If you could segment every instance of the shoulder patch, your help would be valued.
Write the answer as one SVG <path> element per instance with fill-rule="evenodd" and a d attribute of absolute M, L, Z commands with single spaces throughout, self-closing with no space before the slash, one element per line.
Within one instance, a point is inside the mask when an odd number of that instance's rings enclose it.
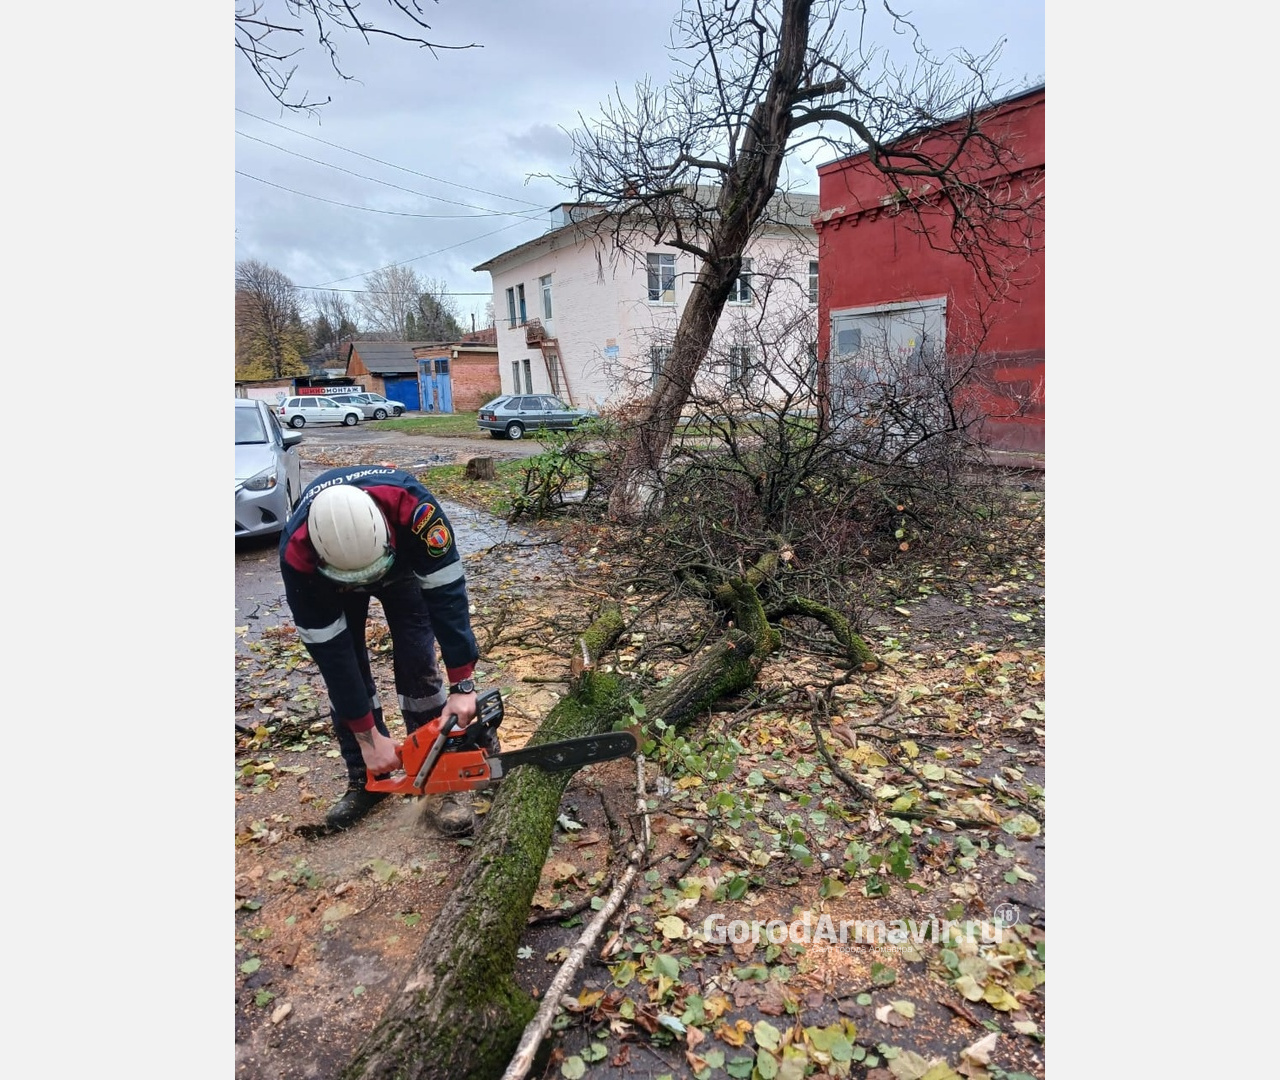
<path fill-rule="evenodd" d="M 431 502 L 423 502 L 416 507 L 413 513 L 410 524 L 411 529 L 414 534 L 420 536 L 427 527 L 431 518 L 436 513 L 436 508 Z"/>
<path fill-rule="evenodd" d="M 430 555 L 437 557 L 444 555 L 451 545 L 451 535 L 447 526 L 442 522 L 437 522 L 429 528 L 423 538 Z"/>

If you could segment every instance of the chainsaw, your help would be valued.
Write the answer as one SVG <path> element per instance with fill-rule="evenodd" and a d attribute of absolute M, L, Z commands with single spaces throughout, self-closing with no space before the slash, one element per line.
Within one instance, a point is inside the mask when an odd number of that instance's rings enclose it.
<path fill-rule="evenodd" d="M 635 737 L 629 732 L 613 732 L 558 741 L 501 753 L 496 732 L 504 714 L 500 691 L 496 688 L 478 695 L 476 717 L 466 728 L 458 729 L 456 715 L 438 718 L 418 729 L 396 747 L 405 774 L 399 778 L 367 779 L 366 788 L 371 791 L 417 796 L 484 789 L 498 782 L 517 766 L 531 764 L 550 771 L 577 769 L 595 762 L 630 756 L 638 750 Z"/>

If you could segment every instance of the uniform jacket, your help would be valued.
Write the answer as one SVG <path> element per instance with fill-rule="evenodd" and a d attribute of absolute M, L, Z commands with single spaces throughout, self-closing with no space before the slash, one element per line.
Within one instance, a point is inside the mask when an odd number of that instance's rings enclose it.
<path fill-rule="evenodd" d="M 348 626 L 342 602 L 343 592 L 360 590 L 377 597 L 382 585 L 412 577 L 422 590 L 450 683 L 471 676 L 479 651 L 471 628 L 463 565 L 454 540 L 453 529 L 434 495 L 408 472 L 384 466 L 357 466 L 328 470 L 306 487 L 282 534 L 279 551 L 286 597 L 299 634 L 321 671 L 337 718 L 358 732 L 374 726 L 369 696 L 357 662 L 353 633 L 363 638 L 365 628 Z M 368 586 L 345 586 L 332 581 L 318 572 L 319 558 L 308 536 L 307 514 L 317 492 L 336 484 L 352 484 L 365 490 L 379 505 L 387 518 L 396 559 L 385 578 Z"/>

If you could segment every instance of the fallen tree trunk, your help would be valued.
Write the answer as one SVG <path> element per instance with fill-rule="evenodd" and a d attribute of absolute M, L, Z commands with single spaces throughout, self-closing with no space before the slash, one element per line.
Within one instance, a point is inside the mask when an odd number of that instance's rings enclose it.
<path fill-rule="evenodd" d="M 501 1076 L 536 1010 L 536 1003 L 514 980 L 516 953 L 551 840 L 562 794 L 573 774 L 518 767 L 501 784 L 465 868 L 419 948 L 409 977 L 342 1075 L 347 1080 L 431 1078 L 435 1080 L 489 1080 Z M 530 741 L 530 745 L 608 731 L 630 712 L 619 676 L 599 672 L 593 662 L 615 641 L 622 628 L 621 615 L 612 610 L 597 621 L 583 640 L 590 660 L 569 693 L 552 709 Z M 646 699 L 646 712 L 678 727 L 703 716 L 712 702 L 748 687 L 755 678 L 754 643 L 748 635 L 732 630 L 679 679 Z"/>

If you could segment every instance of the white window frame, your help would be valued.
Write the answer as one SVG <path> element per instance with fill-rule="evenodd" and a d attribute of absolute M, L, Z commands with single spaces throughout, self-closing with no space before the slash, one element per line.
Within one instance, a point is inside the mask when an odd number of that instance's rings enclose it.
<path fill-rule="evenodd" d="M 810 304 L 817 304 L 819 291 L 819 260 L 809 260 L 808 287 L 808 296 Z"/>
<path fill-rule="evenodd" d="M 527 324 L 527 309 L 524 283 L 519 283 L 516 287 L 517 304 L 519 315 L 519 325 L 523 326 Z"/>
<path fill-rule="evenodd" d="M 552 320 L 552 275 L 549 274 L 539 278 L 542 297 L 542 311 L 544 320 Z"/>
<path fill-rule="evenodd" d="M 727 303 L 731 304 L 746 305 L 751 303 L 753 290 L 751 285 L 752 267 L 752 258 L 743 258 L 739 276 L 735 281 L 728 298 Z"/>
<path fill-rule="evenodd" d="M 651 252 L 646 254 L 647 290 L 647 299 L 650 304 L 664 306 L 674 306 L 676 301 L 675 294 L 676 258 L 674 253 Z M 664 278 L 663 269 L 669 267 L 669 277 Z"/>
<path fill-rule="evenodd" d="M 514 328 L 518 325 L 517 320 L 515 298 L 515 291 L 514 287 L 508 287 L 506 291 L 508 314 L 509 328 Z"/>

